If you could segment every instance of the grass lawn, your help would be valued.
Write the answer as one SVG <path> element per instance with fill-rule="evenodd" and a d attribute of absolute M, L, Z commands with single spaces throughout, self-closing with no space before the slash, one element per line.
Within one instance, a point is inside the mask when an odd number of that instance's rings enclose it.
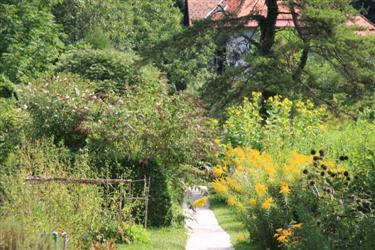
<path fill-rule="evenodd" d="M 185 248 L 187 237 L 186 230 L 182 227 L 172 227 L 168 228 L 149 229 L 148 232 L 149 233 L 151 242 L 146 244 L 119 245 L 119 250 L 151 250 L 149 249 L 158 250 L 181 250 Z"/>
<path fill-rule="evenodd" d="M 244 241 L 240 241 L 240 240 L 236 238 L 243 234 L 247 235 L 244 226 L 231 209 L 224 203 L 215 199 L 210 199 L 210 207 L 213 211 L 221 227 L 230 235 L 232 244 L 235 250 L 249 250 L 254 249 L 249 242 Z"/>

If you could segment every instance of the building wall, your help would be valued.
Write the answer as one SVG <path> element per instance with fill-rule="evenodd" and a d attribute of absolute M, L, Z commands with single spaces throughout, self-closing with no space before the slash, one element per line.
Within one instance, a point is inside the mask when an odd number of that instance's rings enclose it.
<path fill-rule="evenodd" d="M 257 31 L 254 29 L 250 28 L 246 30 L 237 35 L 233 36 L 229 40 L 226 47 L 226 61 L 227 65 L 232 66 L 241 66 L 246 64 L 245 60 L 246 54 L 250 51 L 252 47 L 251 43 L 249 39 L 255 40 L 259 40 L 259 35 L 255 33 Z"/>

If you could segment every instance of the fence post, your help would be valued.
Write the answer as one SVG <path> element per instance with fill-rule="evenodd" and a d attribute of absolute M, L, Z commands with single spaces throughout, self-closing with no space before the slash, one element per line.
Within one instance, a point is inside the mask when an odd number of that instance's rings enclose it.
<path fill-rule="evenodd" d="M 54 249 L 57 250 L 58 244 L 57 246 L 58 240 L 58 234 L 55 230 L 52 234 L 54 242 Z"/>
<path fill-rule="evenodd" d="M 67 242 L 68 242 L 67 234 L 63 229 L 61 236 L 62 234 L 63 242 L 63 250 L 67 250 L 67 244 L 68 246 Z"/>
<path fill-rule="evenodd" d="M 148 212 L 149 194 L 150 178 L 147 180 L 147 176 L 145 174 L 144 179 L 144 191 L 145 207 L 145 217 L 144 226 L 146 230 L 147 228 L 148 216 Z"/>

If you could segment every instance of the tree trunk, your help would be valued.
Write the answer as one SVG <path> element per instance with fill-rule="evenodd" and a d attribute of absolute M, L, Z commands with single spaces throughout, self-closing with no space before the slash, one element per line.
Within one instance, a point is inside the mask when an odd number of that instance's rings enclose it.
<path fill-rule="evenodd" d="M 279 13 L 278 8 L 277 0 L 266 0 L 267 10 L 267 15 L 265 19 L 260 22 L 261 36 L 260 41 L 260 45 L 259 50 L 261 55 L 266 55 L 271 54 L 273 45 L 275 40 L 276 24 L 277 17 Z"/>

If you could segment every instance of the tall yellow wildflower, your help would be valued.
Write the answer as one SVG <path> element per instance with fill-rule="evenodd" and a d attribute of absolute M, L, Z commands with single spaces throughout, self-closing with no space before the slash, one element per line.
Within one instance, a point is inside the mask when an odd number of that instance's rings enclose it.
<path fill-rule="evenodd" d="M 212 171 L 213 175 L 216 177 L 220 177 L 224 172 L 223 167 L 219 166 L 217 166 L 213 168 Z"/>
<path fill-rule="evenodd" d="M 243 234 L 240 234 L 236 236 L 236 240 L 242 242 L 242 241 L 246 241 L 247 240 L 247 236 L 246 235 L 242 233 Z"/>
<path fill-rule="evenodd" d="M 244 212 L 245 210 L 245 208 L 243 204 L 239 202 L 236 203 L 236 207 L 240 212 Z"/>
<path fill-rule="evenodd" d="M 272 165 L 271 164 L 266 166 L 265 165 L 266 170 L 268 174 L 268 175 L 273 176 L 276 174 L 276 168 Z"/>
<path fill-rule="evenodd" d="M 264 209 L 268 210 L 271 206 L 273 202 L 273 200 L 271 197 L 267 199 L 263 202 L 262 207 Z"/>
<path fill-rule="evenodd" d="M 243 162 L 239 159 L 235 159 L 234 162 L 234 163 L 236 170 L 241 171 L 245 170 L 244 169 L 242 163 Z"/>
<path fill-rule="evenodd" d="M 284 184 L 285 185 L 280 185 L 280 193 L 284 195 L 288 195 L 289 194 L 291 190 L 290 190 L 289 186 Z"/>
<path fill-rule="evenodd" d="M 208 198 L 208 197 L 205 196 L 201 198 L 194 201 L 193 204 L 194 207 L 198 207 L 199 208 L 204 207 L 207 202 Z"/>
<path fill-rule="evenodd" d="M 227 193 L 228 191 L 228 187 L 222 183 L 224 182 L 223 179 L 216 179 L 212 184 L 212 186 L 217 193 Z"/>
<path fill-rule="evenodd" d="M 253 198 L 249 200 L 248 203 L 250 206 L 255 207 L 257 203 L 256 199 Z"/>
<path fill-rule="evenodd" d="M 299 152 L 293 151 L 291 152 L 291 156 L 288 160 L 288 162 L 287 164 L 293 167 L 298 168 L 305 166 L 311 162 L 311 157 L 309 156 L 304 155 L 297 153 Z"/>
<path fill-rule="evenodd" d="M 251 149 L 247 154 L 246 158 L 249 163 L 254 166 L 258 167 L 259 165 L 260 152 L 257 150 Z"/>
<path fill-rule="evenodd" d="M 267 187 L 263 184 L 258 183 L 257 185 L 256 183 L 255 189 L 258 196 L 263 196 L 267 191 Z"/>
<path fill-rule="evenodd" d="M 284 174 L 295 174 L 299 173 L 298 168 L 293 165 L 286 165 L 288 164 L 284 165 L 282 169 Z"/>
<path fill-rule="evenodd" d="M 245 157 L 245 153 L 244 149 L 240 148 L 242 147 L 238 147 L 234 149 L 233 148 L 232 152 L 235 157 L 240 159 L 244 159 Z"/>
<path fill-rule="evenodd" d="M 232 196 L 228 198 L 227 201 L 228 206 L 232 206 L 236 205 L 237 201 L 235 197 L 233 196 Z"/>
<path fill-rule="evenodd" d="M 233 179 L 229 177 L 227 177 L 226 180 L 227 185 L 233 190 L 236 192 L 239 192 L 237 193 L 241 192 L 241 187 L 238 182 L 237 182 Z"/>

